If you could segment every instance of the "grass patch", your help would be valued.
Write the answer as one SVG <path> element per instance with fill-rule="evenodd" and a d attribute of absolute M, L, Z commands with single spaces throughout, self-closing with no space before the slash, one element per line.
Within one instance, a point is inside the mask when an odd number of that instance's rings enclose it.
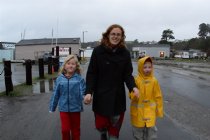
<path fill-rule="evenodd" d="M 13 91 L 9 92 L 8 95 L 10 97 L 17 97 L 27 95 L 27 94 L 32 92 L 32 85 L 21 84 L 19 85 L 13 86 Z M 2 92 L 1 91 L 0 96 L 6 96 L 6 91 Z"/>
<path fill-rule="evenodd" d="M 194 63 L 205 63 L 210 61 L 203 59 L 185 59 L 177 58 L 173 60 L 176 62 L 181 62 Z"/>

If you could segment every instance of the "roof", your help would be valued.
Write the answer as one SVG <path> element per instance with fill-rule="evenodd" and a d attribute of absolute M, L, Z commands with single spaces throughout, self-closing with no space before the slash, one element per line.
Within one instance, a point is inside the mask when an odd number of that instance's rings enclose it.
<path fill-rule="evenodd" d="M 0 41 L 0 44 L 17 44 L 14 42 L 4 42 Z"/>
<path fill-rule="evenodd" d="M 25 39 L 20 41 L 15 45 L 18 46 L 22 46 L 37 45 L 47 45 L 52 44 L 52 38 L 46 38 L 42 39 Z M 57 40 L 57 44 L 80 44 L 80 38 L 58 38 Z M 56 40 L 54 37 L 53 42 L 53 44 L 56 44 Z"/>

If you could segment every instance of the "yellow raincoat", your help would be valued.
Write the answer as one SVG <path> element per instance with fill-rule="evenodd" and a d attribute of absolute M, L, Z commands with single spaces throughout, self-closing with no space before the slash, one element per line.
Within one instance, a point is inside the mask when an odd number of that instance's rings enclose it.
<path fill-rule="evenodd" d="M 149 76 L 145 76 L 143 72 L 143 67 L 146 60 L 149 59 L 152 61 L 150 57 L 143 57 L 145 58 L 141 58 L 138 62 L 138 76 L 135 77 L 135 81 L 138 89 L 139 89 L 140 95 L 139 99 L 137 99 L 134 97 L 132 92 L 130 93 L 131 103 L 130 108 L 131 122 L 133 126 L 138 127 L 151 127 L 155 126 L 156 122 L 156 117 L 163 117 L 163 102 L 161 90 L 159 84 L 157 80 L 153 75 L 153 67 L 151 73 Z"/>

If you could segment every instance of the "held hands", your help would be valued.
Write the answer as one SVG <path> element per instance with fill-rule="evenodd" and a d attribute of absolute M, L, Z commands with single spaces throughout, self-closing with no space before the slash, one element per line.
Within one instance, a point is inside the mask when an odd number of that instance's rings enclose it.
<path fill-rule="evenodd" d="M 139 99 L 140 94 L 138 89 L 135 87 L 133 89 L 133 95 L 135 99 Z"/>
<path fill-rule="evenodd" d="M 84 104 L 88 105 L 89 104 L 92 102 L 92 95 L 90 94 L 86 94 L 84 98 Z"/>

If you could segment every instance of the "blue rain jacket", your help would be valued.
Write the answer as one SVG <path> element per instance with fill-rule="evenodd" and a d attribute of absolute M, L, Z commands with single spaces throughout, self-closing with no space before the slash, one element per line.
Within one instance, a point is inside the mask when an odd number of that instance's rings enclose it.
<path fill-rule="evenodd" d="M 57 104 L 60 112 L 79 112 L 83 111 L 83 96 L 85 92 L 86 86 L 84 79 L 79 74 L 75 73 L 71 78 L 67 78 L 64 74 L 60 74 L 57 78 L 54 85 L 53 93 L 51 97 L 50 104 L 50 111 L 54 112 L 56 110 Z"/>

